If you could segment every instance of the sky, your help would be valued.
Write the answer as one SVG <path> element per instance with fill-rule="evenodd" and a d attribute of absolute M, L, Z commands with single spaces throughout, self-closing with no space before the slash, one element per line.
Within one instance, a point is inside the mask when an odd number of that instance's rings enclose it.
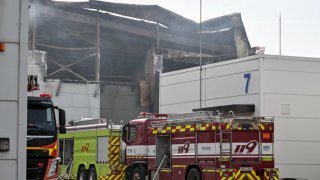
<path fill-rule="evenodd" d="M 320 57 L 320 0 L 244 0 L 202 0 L 202 21 L 237 12 L 242 14 L 242 21 L 243 21 L 251 46 L 264 46 L 266 54 L 279 54 L 279 18 L 281 13 L 282 44 L 281 49 L 282 55 L 316 57 Z M 200 22 L 200 0 L 104 0 L 104 1 L 121 3 L 154 5 L 155 4 L 195 21 Z M 76 0 L 67 0 L 71 2 Z"/>

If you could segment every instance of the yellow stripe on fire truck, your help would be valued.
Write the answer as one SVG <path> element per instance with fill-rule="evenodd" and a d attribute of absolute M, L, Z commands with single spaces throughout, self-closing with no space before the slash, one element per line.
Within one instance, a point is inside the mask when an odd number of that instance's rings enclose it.
<path fill-rule="evenodd" d="M 275 169 L 264 169 L 264 179 L 268 180 L 272 179 L 271 178 L 268 174 L 270 172 L 275 172 L 275 174 L 273 175 L 276 175 L 272 177 L 273 180 L 278 180 L 279 173 L 278 175 L 279 172 L 278 169 L 274 168 Z"/>
<path fill-rule="evenodd" d="M 259 123 L 258 126 L 259 126 L 259 130 L 269 130 L 269 131 L 273 130 L 273 125 L 269 123 Z"/>
<path fill-rule="evenodd" d="M 111 173 L 110 175 L 106 176 L 99 176 L 99 180 L 118 180 L 123 179 L 125 173 L 124 173 L 126 166 L 120 163 L 120 148 L 121 144 L 120 137 L 116 136 L 112 137 L 110 137 L 109 142 L 108 155 L 109 163 L 109 167 L 111 171 L 116 170 L 121 172 L 119 173 Z"/>
<path fill-rule="evenodd" d="M 149 131 L 152 134 L 166 134 L 170 133 L 189 132 L 193 132 L 197 130 L 200 131 L 214 130 L 219 129 L 219 130 L 222 129 L 230 130 L 231 129 L 242 130 L 241 126 L 236 123 L 235 127 L 231 122 L 227 123 L 220 123 L 222 124 L 216 123 L 194 124 L 181 125 L 173 126 L 165 126 L 162 128 L 150 128 Z M 272 130 L 273 128 L 273 126 L 267 123 L 260 123 L 258 124 L 259 130 Z M 247 130 L 255 130 L 255 128 L 250 128 Z"/>
<path fill-rule="evenodd" d="M 146 158 L 143 156 L 126 156 L 126 158 L 131 159 L 133 159 L 138 158 L 136 159 Z"/>
<path fill-rule="evenodd" d="M 248 172 L 243 172 L 240 170 L 238 170 L 235 174 L 235 179 L 240 180 L 248 179 L 249 178 L 251 180 L 259 180 L 262 179 L 258 176 L 257 176 L 255 171 L 253 170 L 252 170 Z"/>
<path fill-rule="evenodd" d="M 150 128 L 149 131 L 152 134 L 158 134 L 163 133 L 161 134 L 171 133 L 188 132 L 193 132 L 197 130 L 197 129 L 201 131 L 214 130 L 216 130 L 216 128 L 214 124 L 210 124 L 208 123 L 206 124 L 201 124 L 197 125 L 193 124 L 182 125 L 172 126 L 166 126 L 162 128 Z"/>
<path fill-rule="evenodd" d="M 234 169 L 220 169 L 220 176 L 221 180 L 232 180 L 234 177 L 235 176 Z"/>

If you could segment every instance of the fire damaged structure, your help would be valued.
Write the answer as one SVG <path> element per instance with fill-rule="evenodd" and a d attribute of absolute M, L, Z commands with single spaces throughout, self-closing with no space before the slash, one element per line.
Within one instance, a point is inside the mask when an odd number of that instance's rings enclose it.
<path fill-rule="evenodd" d="M 96 83 L 100 93 L 100 117 L 105 118 L 111 118 L 116 121 L 122 119 L 130 119 L 140 111 L 158 112 L 158 87 L 157 78 L 160 72 L 166 72 L 212 63 L 248 56 L 255 53 L 249 42 L 240 14 L 236 13 L 208 20 L 201 23 L 201 32 L 199 24 L 161 7 L 156 5 L 139 5 L 112 3 L 99 1 L 79 2 L 61 2 L 46 0 L 39 1 L 33 0 L 30 9 L 29 49 L 47 51 L 47 72 L 46 79 L 58 79 L 63 83 Z"/>

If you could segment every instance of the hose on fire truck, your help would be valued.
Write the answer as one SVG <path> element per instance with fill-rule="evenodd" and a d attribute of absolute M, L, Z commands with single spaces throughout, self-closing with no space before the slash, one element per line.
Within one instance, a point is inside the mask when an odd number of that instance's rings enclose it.
<path fill-rule="evenodd" d="M 60 174 L 58 178 L 59 179 L 63 180 L 64 179 L 70 180 L 71 173 L 70 172 L 72 168 L 73 162 L 74 161 L 70 161 L 70 162 Z M 64 176 L 68 175 L 67 176 L 67 177 Z"/>
<path fill-rule="evenodd" d="M 158 167 L 156 172 L 152 180 L 156 180 L 156 176 L 157 177 L 159 172 L 161 168 L 163 163 L 164 163 L 167 158 L 169 154 L 166 154 L 162 159 L 159 165 L 159 167 Z"/>

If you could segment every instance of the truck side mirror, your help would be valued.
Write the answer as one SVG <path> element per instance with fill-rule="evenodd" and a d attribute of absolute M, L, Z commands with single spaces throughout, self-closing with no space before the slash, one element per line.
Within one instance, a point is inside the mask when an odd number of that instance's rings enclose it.
<path fill-rule="evenodd" d="M 65 111 L 63 109 L 59 109 L 59 123 L 60 125 L 59 130 L 60 134 L 65 134 L 66 132 L 66 128 L 65 126 L 66 122 Z"/>
<path fill-rule="evenodd" d="M 123 125 L 122 136 L 122 142 L 123 140 L 126 144 L 128 141 L 127 137 L 128 133 L 128 125 L 127 123 L 124 127 Z"/>

